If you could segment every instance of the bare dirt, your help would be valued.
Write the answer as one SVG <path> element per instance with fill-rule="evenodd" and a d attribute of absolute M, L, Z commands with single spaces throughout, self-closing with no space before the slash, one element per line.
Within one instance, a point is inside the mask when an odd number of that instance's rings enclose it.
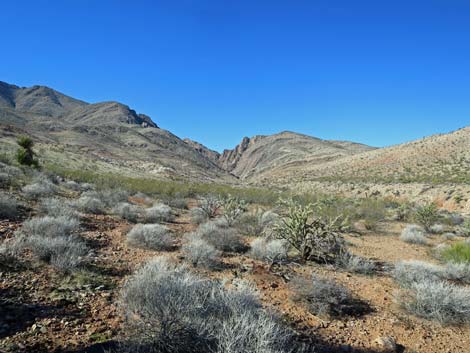
<path fill-rule="evenodd" d="M 450 353 L 461 353 L 470 352 L 470 328 L 446 327 L 411 316 L 398 307 L 394 300 L 398 287 L 385 273 L 369 276 L 339 272 L 327 266 L 291 263 L 270 269 L 268 265 L 245 256 L 235 255 L 225 255 L 225 269 L 217 272 L 201 271 L 203 275 L 230 279 L 241 278 L 250 280 L 257 284 L 264 305 L 275 310 L 307 340 L 314 342 L 328 352 L 380 352 L 384 350 L 377 340 L 382 337 L 392 337 L 397 343 L 397 352 Z M 119 336 L 122 319 L 119 308 L 119 296 L 120 288 L 126 279 L 148 259 L 164 253 L 128 247 L 125 241 L 125 236 L 131 225 L 116 217 L 87 215 L 83 221 L 85 230 L 83 235 L 96 251 L 95 261 L 83 271 L 74 275 L 65 277 L 46 265 L 27 260 L 18 266 L 0 269 L 0 352 L 100 352 Z M 356 296 L 369 304 L 370 312 L 360 316 L 331 320 L 312 315 L 302 304 L 294 301 L 289 282 L 296 276 L 310 277 L 312 272 L 334 279 L 348 287 Z M 414 259 L 432 261 L 430 246 L 411 245 L 399 241 L 398 237 L 403 224 L 392 223 L 382 225 L 386 232 L 365 234 L 360 237 L 348 237 L 353 252 L 377 260 L 385 266 L 403 259 Z M 175 222 L 168 225 L 177 237 L 196 228 L 189 222 L 188 211 L 181 211 Z M 21 225 L 17 222 L 2 222 L 0 226 L 0 236 L 8 238 Z M 181 254 L 177 251 L 170 254 L 177 261 L 182 261 Z"/>

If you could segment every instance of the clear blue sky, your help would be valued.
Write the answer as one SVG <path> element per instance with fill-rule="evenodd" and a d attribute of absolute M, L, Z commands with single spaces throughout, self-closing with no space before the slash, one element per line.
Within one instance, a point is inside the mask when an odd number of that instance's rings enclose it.
<path fill-rule="evenodd" d="M 0 62 L 0 80 L 24 86 L 39 84 L 47 85 L 72 96 L 91 102 L 117 100 L 151 116 L 160 126 L 182 137 L 189 137 L 218 150 L 234 146 L 244 136 L 291 130 L 329 139 L 347 139 L 378 146 L 394 144 L 439 132 L 447 132 L 470 124 L 470 0 L 369 0 L 304 0 L 270 0 L 152 1 L 58 0 L 3 1 L 0 12 L 1 49 Z"/>

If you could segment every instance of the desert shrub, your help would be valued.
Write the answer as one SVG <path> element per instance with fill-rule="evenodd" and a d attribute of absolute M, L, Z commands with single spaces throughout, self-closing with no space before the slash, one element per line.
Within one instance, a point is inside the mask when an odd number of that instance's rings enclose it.
<path fill-rule="evenodd" d="M 463 283 L 470 283 L 470 264 L 449 262 L 441 266 L 415 260 L 409 260 L 407 261 L 402 261 L 396 264 L 391 272 L 393 277 L 401 287 L 410 288 L 414 283 L 427 280 L 433 281 L 444 280 Z"/>
<path fill-rule="evenodd" d="M 433 225 L 429 227 L 429 232 L 433 234 L 440 234 L 444 233 L 445 229 L 446 229 L 444 225 L 440 224 L 433 224 Z"/>
<path fill-rule="evenodd" d="M 335 261 L 336 266 L 349 272 L 355 273 L 366 274 L 371 274 L 375 272 L 377 266 L 375 262 L 357 255 L 355 255 L 345 250 L 341 255 L 337 257 L 336 262 Z"/>
<path fill-rule="evenodd" d="M 164 202 L 169 206 L 178 209 L 188 209 L 188 203 L 187 199 L 179 197 L 174 197 L 176 198 L 169 198 Z"/>
<path fill-rule="evenodd" d="M 414 283 L 423 281 L 428 279 L 432 281 L 436 281 L 440 280 L 445 277 L 444 272 L 442 267 L 425 262 L 414 260 L 409 260 L 407 261 L 401 261 L 395 265 L 392 271 L 392 275 L 399 285 L 405 288 L 410 288 Z"/>
<path fill-rule="evenodd" d="M 0 219 L 14 219 L 18 217 L 19 213 L 19 205 L 17 201 L 13 198 L 9 196 L 6 194 L 0 193 Z"/>
<path fill-rule="evenodd" d="M 127 241 L 130 245 L 142 248 L 156 250 L 171 250 L 175 247 L 174 239 L 169 231 L 167 227 L 157 224 L 136 224 L 127 235 Z"/>
<path fill-rule="evenodd" d="M 415 215 L 414 217 L 416 222 L 421 225 L 427 230 L 425 231 L 429 231 L 431 226 L 437 222 L 439 221 L 439 215 L 437 206 L 433 203 L 429 203 L 429 204 L 422 206 L 418 207 L 416 210 Z"/>
<path fill-rule="evenodd" d="M 86 257 L 89 253 L 89 249 L 83 241 L 78 236 L 60 236 L 54 237 L 34 234 L 34 235 L 27 237 L 24 246 L 30 249 L 33 254 L 41 260 L 50 264 L 58 270 L 62 272 L 70 272 L 80 267 L 85 262 Z"/>
<path fill-rule="evenodd" d="M 385 204 L 382 200 L 374 198 L 368 198 L 361 200 L 356 210 L 356 217 L 362 219 L 363 219 L 365 228 L 368 230 L 375 230 L 380 222 L 384 220 L 386 216 L 386 211 Z"/>
<path fill-rule="evenodd" d="M 400 240 L 401 240 L 408 243 L 415 244 L 426 244 L 427 240 L 425 234 L 425 230 L 421 227 L 417 225 L 407 225 L 403 230 L 400 236 Z"/>
<path fill-rule="evenodd" d="M 195 224 L 201 224 L 207 221 L 208 219 L 207 215 L 206 214 L 201 208 L 197 207 L 195 208 L 191 208 L 190 211 L 190 218 L 192 223 Z"/>
<path fill-rule="evenodd" d="M 141 207 L 127 203 L 123 202 L 122 202 L 112 209 L 113 214 L 117 215 L 122 218 L 130 222 L 134 222 L 134 223 L 138 221 L 140 216 L 143 211 Z"/>
<path fill-rule="evenodd" d="M 44 217 L 35 217 L 28 220 L 24 222 L 20 232 L 24 233 L 24 234 L 41 236 L 53 238 L 53 237 L 66 236 L 76 233 L 80 230 L 80 222 L 76 219 L 63 216 L 55 217 L 46 216 Z"/>
<path fill-rule="evenodd" d="M 358 300 L 353 296 L 350 290 L 334 281 L 313 275 L 311 279 L 307 280 L 302 278 L 298 278 L 294 280 L 292 285 L 295 293 L 294 300 L 302 302 L 306 304 L 310 312 L 316 315 L 320 316 L 339 317 L 360 314 L 365 311 L 365 303 Z"/>
<path fill-rule="evenodd" d="M 245 201 L 237 197 L 234 197 L 230 195 L 221 200 L 221 205 L 223 209 L 223 216 L 229 226 L 233 226 L 233 225 L 247 209 L 247 205 Z"/>
<path fill-rule="evenodd" d="M 455 239 L 457 235 L 455 233 L 449 232 L 445 232 L 447 233 L 442 234 L 442 238 L 445 240 L 450 240 Z"/>
<path fill-rule="evenodd" d="M 221 251 L 232 252 L 243 252 L 247 250 L 247 247 L 244 243 L 241 237 L 235 229 L 221 226 L 213 222 L 208 222 L 199 226 L 194 235 L 206 240 L 206 241 L 212 245 L 217 249 Z"/>
<path fill-rule="evenodd" d="M 66 188 L 73 191 L 82 192 L 89 191 L 93 189 L 93 185 L 92 185 L 88 183 L 76 183 L 78 182 L 71 180 L 67 180 L 69 181 L 65 181 L 63 184 L 65 187 Z"/>
<path fill-rule="evenodd" d="M 103 202 L 98 198 L 91 196 L 86 195 L 82 195 L 75 203 L 75 207 L 82 212 L 86 213 L 95 214 L 103 214 L 104 212 L 105 206 Z"/>
<path fill-rule="evenodd" d="M 445 219 L 446 223 L 452 226 L 456 226 L 460 225 L 464 223 L 465 219 L 463 216 L 457 213 L 451 213 L 447 215 Z"/>
<path fill-rule="evenodd" d="M 17 139 L 17 143 L 19 146 L 17 150 L 16 157 L 17 162 L 22 165 L 34 167 L 38 167 L 40 162 L 35 158 L 35 154 L 32 148 L 34 144 L 33 140 L 27 136 L 21 136 Z"/>
<path fill-rule="evenodd" d="M 305 206 L 292 202 L 283 202 L 288 211 L 284 214 L 274 228 L 273 233 L 275 237 L 286 240 L 290 246 L 297 250 L 303 260 L 309 260 L 326 263 L 330 263 L 335 261 L 336 257 L 345 251 L 345 244 L 344 239 L 340 234 L 340 228 L 335 220 L 327 222 L 322 219 L 313 216 L 313 204 Z"/>
<path fill-rule="evenodd" d="M 257 211 L 242 214 L 236 223 L 236 227 L 243 235 L 252 236 L 260 236 L 267 233 L 270 234 L 269 230 L 270 231 L 279 218 L 277 214 L 271 211 L 264 211 L 260 209 L 255 210 Z"/>
<path fill-rule="evenodd" d="M 127 202 L 129 197 L 129 192 L 125 190 L 121 189 L 105 189 L 95 193 L 99 195 L 95 198 L 101 199 L 100 200 L 104 203 L 105 207 L 110 208 L 114 207 L 117 204 L 123 202 Z"/>
<path fill-rule="evenodd" d="M 459 242 L 450 246 L 450 247 L 442 251 L 441 254 L 442 258 L 448 261 L 459 263 L 470 263 L 470 243 L 463 242 Z"/>
<path fill-rule="evenodd" d="M 220 257 L 221 253 L 214 246 L 210 244 L 205 240 L 199 237 L 195 236 L 188 236 L 182 248 L 185 259 L 195 267 L 203 267 L 211 269 L 218 267 L 220 263 Z"/>
<path fill-rule="evenodd" d="M 272 240 L 269 240 L 265 238 L 259 238 L 254 240 L 251 244 L 250 256 L 254 258 L 259 260 L 266 261 L 272 264 L 275 263 L 279 263 L 288 260 L 288 247 L 285 240 L 276 239 Z"/>
<path fill-rule="evenodd" d="M 0 244 L 0 267 L 10 267 L 14 266 L 17 262 L 22 249 L 18 242 L 13 239 L 9 239 Z"/>
<path fill-rule="evenodd" d="M 470 237 L 470 218 L 467 218 L 462 224 L 460 228 L 460 229 L 462 236 L 466 237 Z"/>
<path fill-rule="evenodd" d="M 190 272 L 184 267 L 174 265 L 164 258 L 158 258 L 148 263 L 125 284 L 122 293 L 123 308 L 126 315 L 126 327 L 127 339 L 120 348 L 127 352 L 160 352 L 187 353 L 190 346 L 193 353 L 217 352 L 249 353 L 288 353 L 292 345 L 290 332 L 277 323 L 274 317 L 264 312 L 255 292 L 250 287 L 242 283 L 226 289 L 222 283 L 201 278 Z"/>
<path fill-rule="evenodd" d="M 47 179 L 41 179 L 29 185 L 26 185 L 22 190 L 27 198 L 36 200 L 40 198 L 49 197 L 57 192 L 57 186 Z"/>
<path fill-rule="evenodd" d="M 211 219 L 216 217 L 220 208 L 221 208 L 222 204 L 220 197 L 213 195 L 207 195 L 207 196 L 199 200 L 199 208 L 203 211 L 206 216 L 206 218 Z"/>
<path fill-rule="evenodd" d="M 21 175 L 23 174 L 21 169 L 0 162 L 0 188 L 5 188 L 10 186 L 16 184 Z"/>
<path fill-rule="evenodd" d="M 174 218 L 171 207 L 167 205 L 159 203 L 156 203 L 150 208 L 145 209 L 144 214 L 144 219 L 146 223 L 169 222 L 171 222 Z"/>
<path fill-rule="evenodd" d="M 408 203 L 401 203 L 395 208 L 395 212 L 394 219 L 397 221 L 407 221 L 411 218 L 413 209 L 412 210 L 412 206 Z"/>
<path fill-rule="evenodd" d="M 71 218 L 78 218 L 78 214 L 74 209 L 71 202 L 65 199 L 55 198 L 47 198 L 42 200 L 39 206 L 39 209 L 42 214 L 52 217 L 59 217 L 61 216 Z"/>
<path fill-rule="evenodd" d="M 414 282 L 410 285 L 409 289 L 396 298 L 399 304 L 408 311 L 416 316 L 437 321 L 442 324 L 455 324 L 457 325 L 470 323 L 470 289 L 466 287 L 462 287 L 443 281 L 437 281 L 430 279 L 425 279 Z"/>

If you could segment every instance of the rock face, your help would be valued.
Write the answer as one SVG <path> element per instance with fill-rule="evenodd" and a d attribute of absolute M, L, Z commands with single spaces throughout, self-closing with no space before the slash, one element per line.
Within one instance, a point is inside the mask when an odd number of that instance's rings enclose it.
<path fill-rule="evenodd" d="M 199 153 L 214 163 L 218 165 L 219 157 L 220 159 L 220 155 L 221 154 L 216 151 L 210 149 L 200 143 L 199 143 L 188 138 L 185 138 L 183 141 L 190 146 Z"/>
<path fill-rule="evenodd" d="M 225 150 L 219 158 L 219 166 L 242 179 L 252 179 L 269 178 L 272 173 L 289 165 L 314 164 L 322 163 L 358 153 L 375 149 L 369 146 L 348 142 L 323 140 L 309 136 L 292 132 L 285 131 L 278 134 L 266 136 L 255 136 L 251 138 L 244 137 L 240 144 L 231 150 Z"/>

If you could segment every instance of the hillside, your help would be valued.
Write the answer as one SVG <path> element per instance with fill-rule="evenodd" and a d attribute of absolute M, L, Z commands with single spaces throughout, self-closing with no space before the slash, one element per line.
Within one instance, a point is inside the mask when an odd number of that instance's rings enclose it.
<path fill-rule="evenodd" d="M 236 179 L 169 131 L 162 129 L 146 115 L 137 113 L 126 105 L 116 102 L 106 102 L 91 104 L 69 97 L 50 88 L 42 86 L 24 88 L 0 82 L 0 114 L 2 143 L 0 147 L 2 151 L 11 154 L 15 137 L 20 134 L 29 134 L 35 139 L 43 161 L 68 168 L 116 173 L 131 176 L 141 176 L 177 179 L 182 178 L 194 181 L 207 181 L 232 182 Z"/>
<path fill-rule="evenodd" d="M 245 137 L 240 144 L 232 150 L 225 150 L 219 158 L 219 165 L 242 179 L 254 179 L 269 178 L 285 168 L 299 166 L 314 166 L 366 151 L 372 150 L 375 148 L 361 144 L 349 142 L 324 140 L 306 135 L 286 131 L 277 134 L 266 136 L 257 136 L 250 138 Z"/>
<path fill-rule="evenodd" d="M 272 175 L 273 180 L 288 182 L 305 182 L 315 180 L 367 181 L 372 182 L 434 182 L 438 183 L 455 182 L 462 182 L 467 183 L 470 179 L 470 126 L 450 133 L 434 135 L 418 140 L 385 148 L 368 151 L 363 153 L 317 165 L 306 163 L 281 170 L 276 175 Z"/>

